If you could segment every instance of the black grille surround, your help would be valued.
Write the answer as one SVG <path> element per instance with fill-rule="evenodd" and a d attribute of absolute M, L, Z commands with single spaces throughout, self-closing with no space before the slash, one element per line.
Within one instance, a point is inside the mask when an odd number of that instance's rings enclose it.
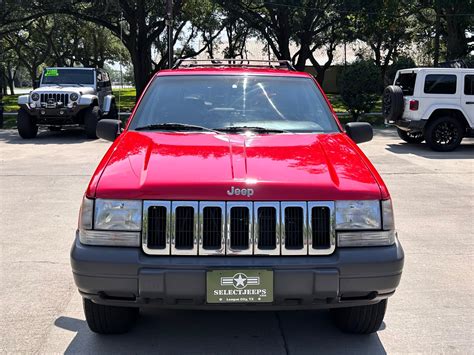
<path fill-rule="evenodd" d="M 235 201 L 144 201 L 142 244 L 144 252 L 151 255 L 317 255 L 328 255 L 334 253 L 335 247 L 334 214 L 335 210 L 333 201 L 315 201 L 303 202 L 283 201 L 279 202 Z"/>

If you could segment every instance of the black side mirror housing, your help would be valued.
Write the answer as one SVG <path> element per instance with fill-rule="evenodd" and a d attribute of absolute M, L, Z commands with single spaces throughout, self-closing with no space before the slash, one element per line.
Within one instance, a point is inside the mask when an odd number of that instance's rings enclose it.
<path fill-rule="evenodd" d="M 98 121 L 96 129 L 96 134 L 98 137 L 112 142 L 120 135 L 122 122 L 119 120 L 107 119 L 103 119 Z"/>
<path fill-rule="evenodd" d="M 373 137 L 373 130 L 371 124 L 366 122 L 350 122 L 345 125 L 345 129 L 348 136 L 357 144 L 370 141 Z"/>
<path fill-rule="evenodd" d="M 35 89 L 39 87 L 40 80 L 34 80 L 33 85 L 33 89 Z"/>

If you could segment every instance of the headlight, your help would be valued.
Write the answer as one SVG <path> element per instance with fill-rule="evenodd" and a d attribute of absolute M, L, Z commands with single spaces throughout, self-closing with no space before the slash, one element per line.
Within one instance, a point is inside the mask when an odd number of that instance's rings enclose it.
<path fill-rule="evenodd" d="M 381 201 L 375 200 L 369 200 L 367 201 L 336 201 L 336 214 L 337 246 L 342 247 L 386 246 L 394 244 L 396 239 L 396 234 L 394 226 L 394 220 L 391 200 L 385 200 Z"/>
<path fill-rule="evenodd" d="M 141 230 L 142 210 L 142 202 L 135 200 L 111 200 L 97 199 L 95 202 L 95 208 L 94 229 L 103 230 L 139 231 Z"/>
<path fill-rule="evenodd" d="M 138 247 L 140 244 L 142 212 L 142 202 L 135 200 L 110 200 L 98 199 L 94 200 L 84 197 L 80 212 L 79 223 L 79 239 L 82 244 L 93 245 L 121 246 Z"/>
<path fill-rule="evenodd" d="M 41 96 L 37 93 L 32 93 L 31 95 L 31 99 L 34 101 L 38 101 L 40 97 Z"/>
<path fill-rule="evenodd" d="M 381 223 L 380 200 L 361 200 L 359 201 L 336 201 L 336 229 L 338 230 L 377 229 L 381 229 Z"/>
<path fill-rule="evenodd" d="M 80 96 L 76 93 L 71 93 L 70 96 L 70 100 L 73 101 L 77 101 L 79 97 Z"/>

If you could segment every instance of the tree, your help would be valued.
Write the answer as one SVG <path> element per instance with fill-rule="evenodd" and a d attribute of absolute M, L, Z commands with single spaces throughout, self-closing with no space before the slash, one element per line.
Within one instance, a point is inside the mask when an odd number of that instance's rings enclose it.
<path fill-rule="evenodd" d="M 420 0 L 416 2 L 416 14 L 417 20 L 416 27 L 419 33 L 417 40 L 424 45 L 423 51 L 432 58 L 432 65 L 437 66 L 440 61 L 466 58 L 470 52 L 474 49 L 474 44 L 467 34 L 474 32 L 474 6 L 472 2 L 460 0 Z"/>
<path fill-rule="evenodd" d="M 44 64 L 51 54 L 51 42 L 46 39 L 53 34 L 49 31 L 47 24 L 48 21 L 44 18 L 39 18 L 38 20 L 30 22 L 24 29 L 5 35 L 5 41 L 9 44 L 11 52 L 15 53 L 18 63 L 26 68 L 32 81 L 33 86 L 38 77 L 41 65 Z"/>
<path fill-rule="evenodd" d="M 53 0 L 45 0 L 42 8 L 47 8 L 52 12 L 68 14 L 104 27 L 121 40 L 128 51 L 133 65 L 135 82 L 138 95 L 142 92 L 153 72 L 168 66 L 168 51 L 166 37 L 166 1 L 142 0 L 88 0 L 82 1 L 68 0 L 58 3 Z M 206 0 L 173 0 L 173 6 L 174 20 L 173 24 L 174 30 L 173 45 L 179 40 L 186 25 L 190 23 L 194 15 L 194 11 L 197 7 L 206 4 Z M 152 48 L 156 49 L 156 52 L 160 54 L 160 58 L 158 62 L 153 61 Z M 186 56 L 189 51 L 180 51 Z M 200 52 L 194 50 L 191 55 Z"/>
<path fill-rule="evenodd" d="M 378 68 L 374 64 L 372 60 L 360 60 L 359 60 L 348 66 L 344 69 L 339 80 L 339 83 L 341 98 L 344 104 L 355 120 L 358 120 L 361 114 L 367 113 L 372 110 L 380 96 L 382 85 Z"/>
<path fill-rule="evenodd" d="M 245 0 L 234 1 L 228 0 L 215 0 L 234 17 L 240 17 L 251 28 L 255 30 L 259 37 L 265 40 L 272 52 L 278 60 L 291 60 L 297 70 L 304 70 L 308 59 L 312 62 L 318 73 L 318 81 L 323 79 L 325 70 L 332 64 L 334 50 L 342 38 L 339 29 L 343 16 L 338 12 L 343 2 L 338 0 L 303 0 L 299 1 L 285 0 L 262 1 L 258 0 L 251 1 Z M 328 61 L 324 63 L 318 63 L 314 56 L 314 52 L 320 48 L 325 48 L 328 54 Z M 290 45 L 295 42 L 298 46 L 296 53 L 290 53 Z"/>
<path fill-rule="evenodd" d="M 401 49 L 408 46 L 411 42 L 412 36 L 412 29 L 410 25 L 414 19 L 412 2 L 404 0 L 361 0 L 352 2 L 345 3 L 351 14 L 352 20 L 356 37 L 366 43 L 372 51 L 374 63 L 379 69 L 381 79 L 385 79 L 385 73 L 393 58 L 397 56 Z"/>

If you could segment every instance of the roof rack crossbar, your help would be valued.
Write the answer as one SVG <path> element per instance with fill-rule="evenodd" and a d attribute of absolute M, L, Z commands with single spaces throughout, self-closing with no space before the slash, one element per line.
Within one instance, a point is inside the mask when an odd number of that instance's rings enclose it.
<path fill-rule="evenodd" d="M 296 71 L 296 70 L 289 60 L 255 60 L 251 59 L 229 58 L 224 59 L 178 59 L 172 68 L 174 69 L 181 68 L 210 67 L 232 67 L 255 68 L 262 68 L 285 69 L 292 71 Z"/>

